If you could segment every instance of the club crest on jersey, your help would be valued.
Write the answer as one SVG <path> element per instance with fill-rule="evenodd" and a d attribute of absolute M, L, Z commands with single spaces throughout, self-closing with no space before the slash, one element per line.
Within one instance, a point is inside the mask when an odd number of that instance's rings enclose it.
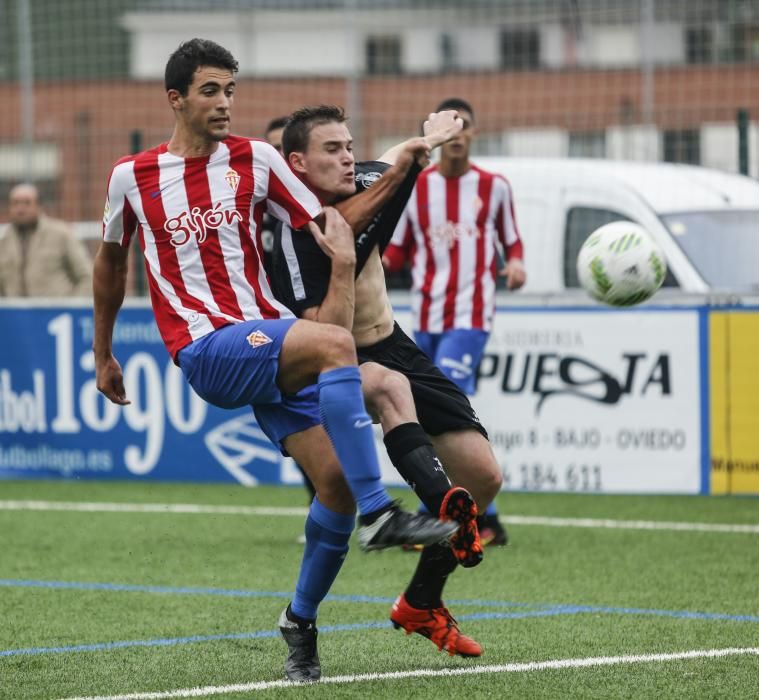
<path fill-rule="evenodd" d="M 355 181 L 366 189 L 373 185 L 376 181 L 380 179 L 382 175 L 380 172 L 372 171 L 373 172 L 356 173 L 355 177 Z"/>
<path fill-rule="evenodd" d="M 234 193 L 236 193 L 239 185 L 240 180 L 240 176 L 235 170 L 230 168 L 226 173 L 224 177 L 227 183 Z"/>
<path fill-rule="evenodd" d="M 259 330 L 257 330 L 249 334 L 246 338 L 247 342 L 253 347 L 258 347 L 272 342 L 271 338 Z"/>
<path fill-rule="evenodd" d="M 243 221 L 243 215 L 235 209 L 226 210 L 221 208 L 222 204 L 218 202 L 213 208 L 203 211 L 198 207 L 193 207 L 190 212 L 184 211 L 177 216 L 167 219 L 164 225 L 164 230 L 171 235 L 171 244 L 175 247 L 179 247 L 187 243 L 191 235 L 195 235 L 198 243 L 202 243 L 206 240 L 209 230 L 215 230 L 224 224 L 228 225 Z"/>

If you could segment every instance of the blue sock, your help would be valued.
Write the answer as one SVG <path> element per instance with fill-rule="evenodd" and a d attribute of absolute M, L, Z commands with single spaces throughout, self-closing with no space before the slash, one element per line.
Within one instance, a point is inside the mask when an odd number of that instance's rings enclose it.
<path fill-rule="evenodd" d="M 291 611 L 296 615 L 307 620 L 316 620 L 318 607 L 327 594 L 342 565 L 348 550 L 348 542 L 355 523 L 355 516 L 340 514 L 330 510 L 314 498 L 311 505 L 305 528 L 306 542 L 300 573 L 295 594 L 291 602 Z"/>
<path fill-rule="evenodd" d="M 486 509 L 485 513 L 488 515 L 497 515 L 497 509 L 495 503 L 495 501 L 494 501 L 490 503 Z"/>
<path fill-rule="evenodd" d="M 357 366 L 348 366 L 327 371 L 320 374 L 318 382 L 319 390 L 319 403 L 322 422 L 330 438 L 347 481 L 361 514 L 366 515 L 390 505 L 391 501 L 380 481 L 380 468 L 375 446 L 371 420 L 366 412 L 361 391 L 360 374 Z"/>

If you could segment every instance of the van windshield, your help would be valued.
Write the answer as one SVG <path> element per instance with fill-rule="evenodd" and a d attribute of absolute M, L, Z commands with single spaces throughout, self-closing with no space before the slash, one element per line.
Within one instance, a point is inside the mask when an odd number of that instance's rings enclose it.
<path fill-rule="evenodd" d="M 675 240 L 711 288 L 728 291 L 756 291 L 759 287 L 759 209 L 753 210 L 722 210 L 698 212 L 690 212 L 662 215 L 662 219 Z"/>

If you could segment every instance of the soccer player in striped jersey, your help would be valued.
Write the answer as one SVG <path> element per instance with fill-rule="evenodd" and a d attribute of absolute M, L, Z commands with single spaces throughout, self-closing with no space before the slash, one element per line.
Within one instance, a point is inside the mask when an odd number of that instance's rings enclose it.
<path fill-rule="evenodd" d="M 317 490 L 306 524 L 306 545 L 295 595 L 280 617 L 280 627 L 290 650 L 284 669 L 291 680 L 310 681 L 321 676 L 316 646 L 316 614 L 344 560 L 354 522 L 354 498 L 359 508 L 359 541 L 364 549 L 374 549 L 417 540 L 420 530 L 429 543 L 449 537 L 458 527 L 426 516 L 425 520 L 397 508 L 382 486 L 370 419 L 364 407 L 353 339 L 346 329 L 296 319 L 272 294 L 255 241 L 264 209 L 299 228 L 306 227 L 327 250 L 335 241 L 352 235 L 343 218 L 333 209 L 323 210 L 315 196 L 295 177 L 281 157 L 268 143 L 229 134 L 237 63 L 226 49 L 208 40 L 194 39 L 180 45 L 166 64 L 165 87 L 176 124 L 169 142 L 118 162 L 111 173 L 104 215 L 103 240 L 96 256 L 94 270 L 94 349 L 97 387 L 114 404 L 128 404 L 121 368 L 112 351 L 113 328 L 125 294 L 128 243 L 136 233 L 143 248 L 154 316 L 166 347 L 196 392 L 210 403 L 225 408 L 252 406 L 259 424 L 274 444 L 292 455 L 307 471 Z M 324 232 L 311 220 L 323 217 Z"/>
<path fill-rule="evenodd" d="M 300 316 L 351 327 L 362 369 L 378 365 L 406 377 L 413 397 L 417 421 L 401 424 L 385 433 L 385 442 L 392 461 L 407 481 L 413 482 L 423 502 L 442 501 L 446 492 L 442 483 L 417 463 L 403 464 L 403 457 L 416 451 L 412 444 L 433 447 L 452 482 L 472 494 L 478 506 L 486 507 L 500 488 L 502 476 L 486 434 L 464 393 L 421 352 L 394 321 L 380 256 L 395 228 L 420 169 L 416 162 L 406 165 L 406 176 L 389 201 L 379 198 L 388 178 L 400 176 L 398 168 L 408 157 L 414 141 L 398 145 L 379 160 L 354 169 L 351 138 L 341 109 L 326 106 L 301 109 L 290 117 L 283 136 L 284 153 L 292 167 L 325 203 L 349 206 L 343 210 L 356 233 L 355 262 L 346 266 L 337 255 L 331 258 L 290 226 L 284 225 L 274 249 L 276 292 Z M 392 608 L 391 619 L 397 627 L 429 637 L 441 650 L 464 656 L 479 656 L 483 651 L 476 641 L 462 634 L 442 601 L 443 586 L 460 561 L 450 546 L 436 544 L 425 547 L 411 582 Z M 361 202 L 377 203 L 380 199 L 384 205 L 375 212 Z M 459 123 L 456 130 L 427 146 L 439 145 L 461 128 Z M 353 197 L 357 183 L 368 190 Z M 441 115 L 431 115 L 427 128 Z M 450 119 L 455 112 L 443 112 Z M 437 513 L 436 504 L 428 509 Z"/>
<path fill-rule="evenodd" d="M 384 265 L 391 270 L 399 269 L 410 257 L 412 262 L 412 302 L 415 341 L 450 379 L 469 395 L 475 394 L 476 374 L 493 323 L 497 275 L 505 276 L 508 290 L 518 290 L 526 280 L 521 239 L 517 228 L 511 187 L 503 177 L 484 171 L 469 160 L 470 146 L 475 133 L 474 112 L 468 103 L 458 98 L 450 98 L 440 104 L 437 109 L 456 109 L 463 120 L 464 128 L 456 138 L 443 145 L 439 162 L 422 173 L 383 258 Z M 483 544 L 507 544 L 507 534 L 499 520 L 495 505 L 491 504 L 478 521 Z M 505 266 L 498 272 L 498 244 L 504 252 Z"/>

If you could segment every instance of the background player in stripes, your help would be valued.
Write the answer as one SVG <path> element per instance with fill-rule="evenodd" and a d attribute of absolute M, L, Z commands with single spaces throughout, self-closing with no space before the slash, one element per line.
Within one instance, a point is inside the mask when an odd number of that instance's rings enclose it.
<path fill-rule="evenodd" d="M 436 367 L 395 324 L 379 252 L 389 240 L 420 170 L 409 169 L 410 177 L 365 229 L 357 225 L 356 252 L 355 315 L 340 299 L 352 278 L 351 272 L 342 272 L 343 279 L 338 281 L 334 267 L 330 271 L 330 260 L 309 240 L 284 226 L 279 246 L 275 243 L 275 280 L 288 282 L 276 290 L 300 315 L 351 326 L 361 364 L 375 363 L 404 375 L 408 378 L 422 432 L 406 423 L 385 434 L 385 442 L 397 468 L 406 480 L 424 484 L 424 479 L 414 479 L 396 457 L 408 451 L 410 440 L 430 441 L 454 484 L 469 490 L 483 508 L 491 501 L 501 486 L 501 473 L 485 433 L 465 394 Z M 376 190 L 393 171 L 379 177 L 388 164 L 373 162 L 357 172 L 359 183 L 376 182 L 366 193 L 350 198 L 356 186 L 352 181 L 353 161 L 350 135 L 340 109 L 325 106 L 300 110 L 289 118 L 282 143 L 289 163 L 326 203 L 348 196 L 357 216 L 361 199 Z M 483 651 L 478 643 L 462 634 L 440 598 L 446 579 L 459 563 L 449 546 L 432 545 L 424 549 L 412 581 L 393 607 L 390 619 L 408 632 L 419 632 L 450 653 L 476 657 Z M 388 162 L 408 156 L 406 144 L 401 144 L 380 158 Z M 445 490 L 433 488 L 432 479 L 424 502 L 442 499 Z M 428 145 L 438 145 L 461 128 L 458 124 L 455 131 Z M 456 112 L 447 112 L 449 120 Z"/>
<path fill-rule="evenodd" d="M 291 172 L 282 158 L 269 144 L 229 134 L 238 63 L 226 49 L 208 40 L 194 39 L 180 45 L 166 64 L 165 84 L 168 101 L 176 120 L 170 141 L 118 162 L 111 173 L 104 215 L 104 239 L 96 255 L 94 271 L 94 349 L 98 389 L 115 404 L 128 404 L 121 371 L 112 349 L 113 326 L 124 297 L 128 244 L 136 232 L 144 251 L 152 305 L 158 327 L 169 352 L 199 396 L 224 409 L 252 405 L 260 426 L 277 446 L 293 455 L 309 474 L 318 491 L 305 526 L 307 541 L 295 596 L 279 620 L 290 651 L 285 667 L 288 678 L 305 681 L 319 678 L 320 668 L 316 651 L 316 611 L 343 563 L 354 522 L 352 494 L 359 506 L 359 539 L 366 550 L 416 540 L 421 532 L 430 543 L 451 535 L 456 525 L 401 512 L 382 487 L 370 420 L 364 408 L 353 340 L 345 329 L 298 320 L 272 295 L 255 241 L 264 209 L 300 228 L 305 225 L 326 249 L 334 238 L 351 235 L 342 217 L 332 209 L 324 211 L 324 233 L 310 220 L 323 213 L 317 199 Z"/>
<path fill-rule="evenodd" d="M 508 290 L 518 290 L 526 280 L 521 239 L 517 228 L 511 187 L 504 178 L 483 170 L 470 161 L 470 147 L 476 132 L 474 112 L 467 102 L 457 97 L 442 102 L 437 109 L 456 109 L 463 120 L 464 127 L 460 134 L 442 147 L 440 161 L 422 173 L 382 261 L 388 269 L 399 269 L 410 257 L 412 261 L 412 302 L 415 341 L 454 383 L 469 395 L 475 394 L 476 374 L 493 323 L 497 274 L 504 276 Z M 479 520 L 483 544 L 506 544 L 507 536 L 493 504 Z M 503 248 L 506 264 L 498 273 L 499 245 Z"/>

